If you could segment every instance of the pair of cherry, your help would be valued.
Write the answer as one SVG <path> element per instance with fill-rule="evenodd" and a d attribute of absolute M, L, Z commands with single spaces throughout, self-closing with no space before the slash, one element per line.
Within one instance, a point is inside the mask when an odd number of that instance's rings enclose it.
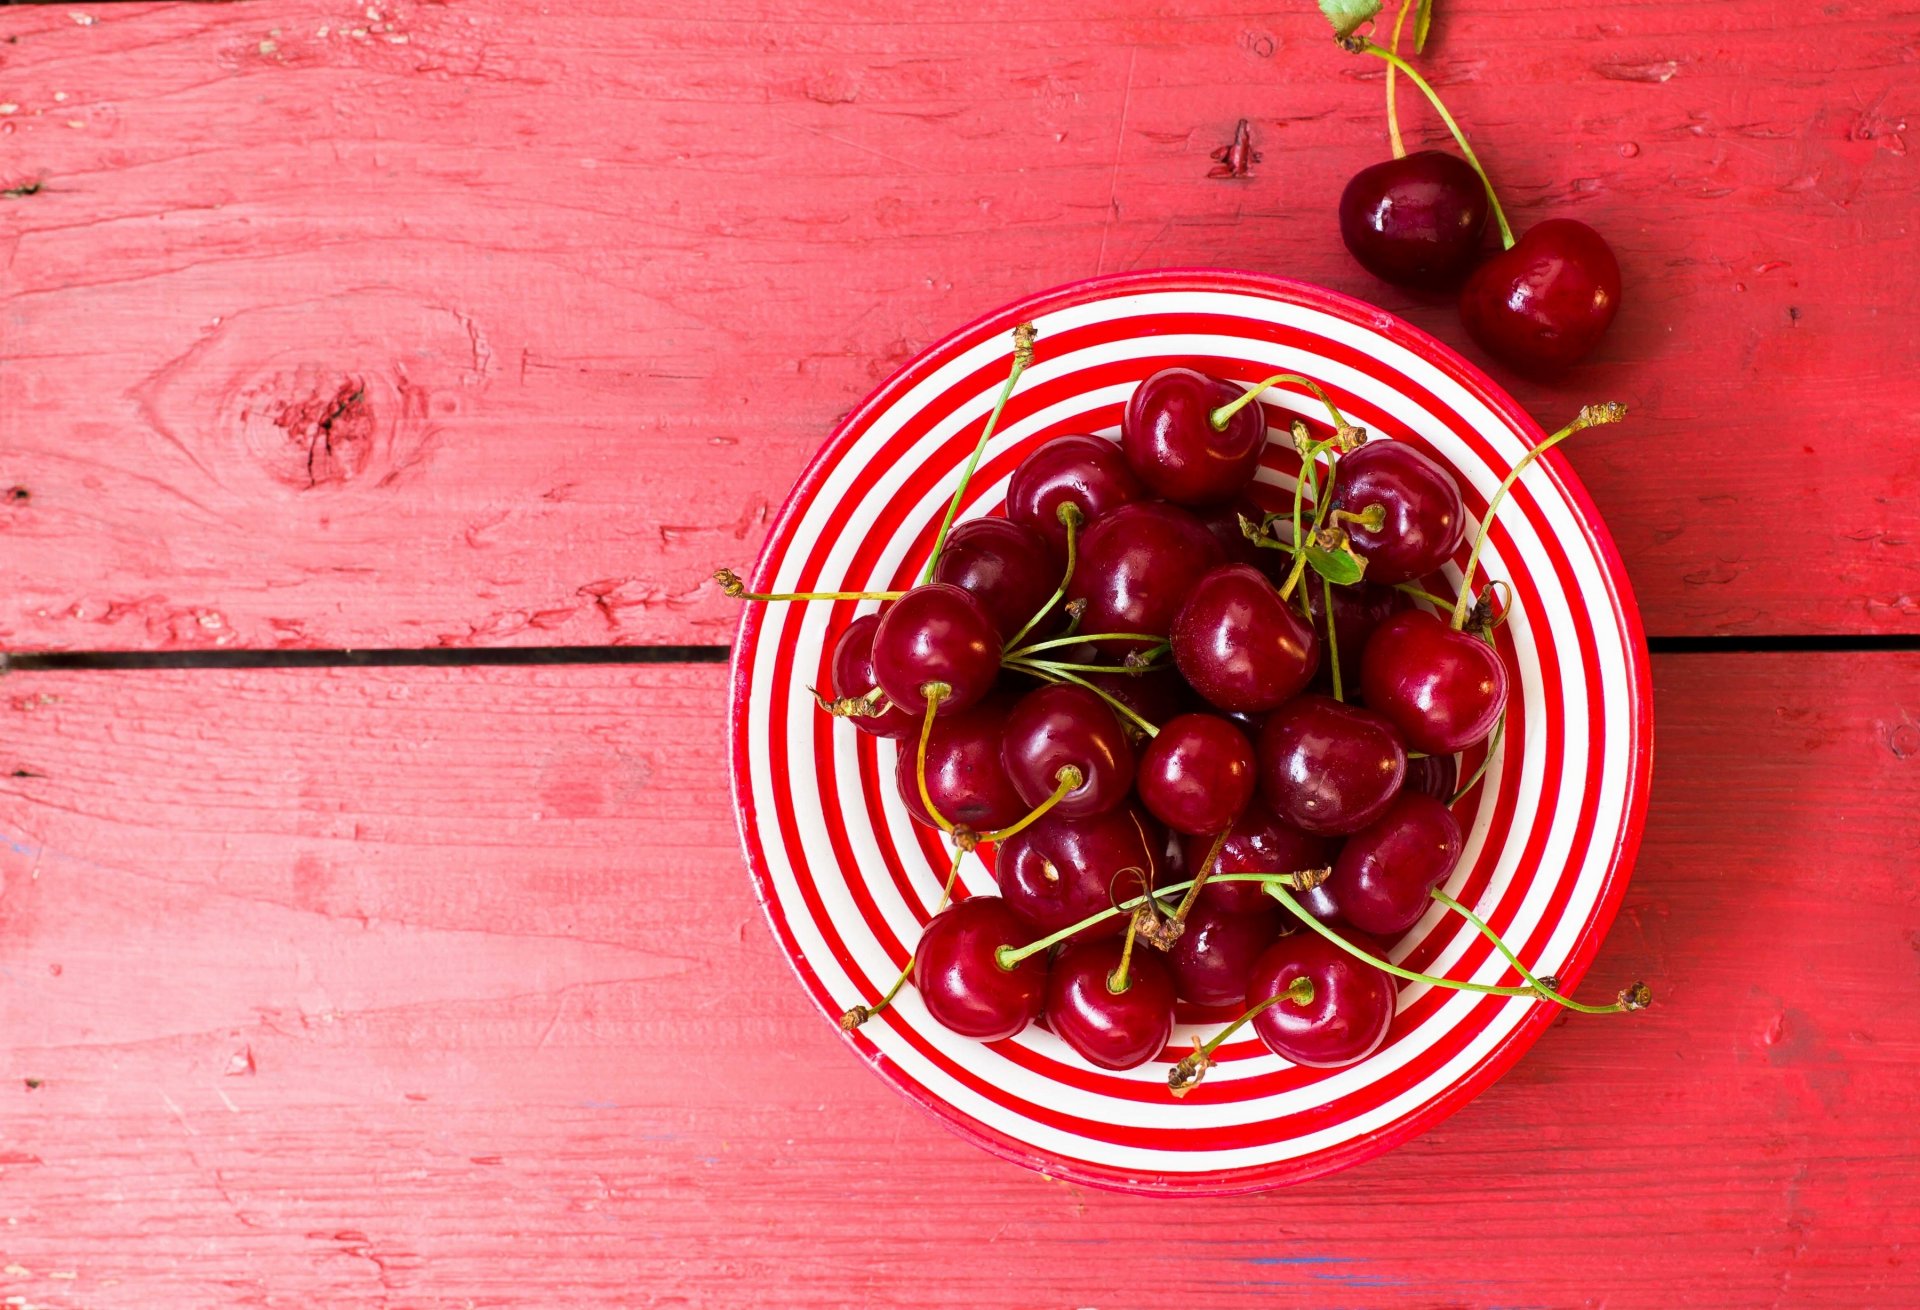
<path fill-rule="evenodd" d="M 1515 239 L 1491 184 L 1465 136 L 1432 87 L 1398 54 L 1402 26 L 1418 0 L 1405 0 L 1388 49 L 1354 33 L 1381 8 L 1370 0 L 1363 5 L 1345 4 L 1334 26 L 1344 48 L 1388 61 L 1388 122 L 1395 157 L 1362 170 L 1349 181 L 1339 202 L 1339 230 L 1348 249 L 1363 266 L 1383 280 L 1424 291 L 1459 291 L 1459 313 L 1469 332 L 1484 349 L 1518 371 L 1535 377 L 1556 374 L 1593 351 L 1616 315 L 1621 293 L 1620 269 L 1614 253 L 1599 232 L 1575 219 L 1555 218 L 1537 224 Z M 1465 158 L 1434 149 L 1408 153 L 1400 138 L 1393 88 L 1394 73 L 1405 73 L 1435 106 L 1461 148 Z M 1497 223 L 1504 248 L 1490 259 L 1481 260 L 1483 236 L 1490 213 Z"/>

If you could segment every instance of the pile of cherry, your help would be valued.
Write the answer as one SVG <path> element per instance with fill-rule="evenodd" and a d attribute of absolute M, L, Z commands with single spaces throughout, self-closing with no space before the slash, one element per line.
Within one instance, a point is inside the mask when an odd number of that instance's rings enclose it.
<path fill-rule="evenodd" d="M 822 708 L 898 745 L 897 787 L 910 813 L 950 839 L 954 857 L 940 905 L 891 990 L 842 1018 L 849 1031 L 886 1009 L 909 979 L 936 1022 L 978 1040 L 1008 1039 L 1038 1019 L 1093 1065 L 1131 1069 L 1166 1052 L 1178 1001 L 1245 1011 L 1169 1073 L 1176 1094 L 1198 1082 L 1220 1042 L 1248 1021 L 1270 1050 L 1298 1064 L 1331 1068 L 1363 1059 L 1384 1041 L 1396 1008 L 1397 977 L 1463 990 L 1545 999 L 1593 1014 L 1641 1008 L 1648 997 L 1639 983 L 1603 1007 L 1572 1001 L 1526 969 L 1477 916 L 1442 890 L 1463 850 L 1453 806 L 1478 784 L 1479 772 L 1458 787 L 1456 756 L 1501 732 L 1511 678 L 1490 637 L 1503 617 L 1492 589 L 1471 591 L 1482 542 L 1505 490 L 1534 457 L 1578 429 L 1620 418 L 1619 406 L 1591 406 L 1514 468 L 1487 509 L 1454 601 L 1426 589 L 1466 542 L 1462 496 L 1450 472 L 1410 442 L 1374 437 L 1349 423 L 1318 383 L 1285 373 L 1249 390 L 1185 367 L 1166 368 L 1139 382 L 1126 407 L 1120 440 L 1064 435 L 1036 447 L 1011 475 L 1004 516 L 953 523 L 969 478 L 1033 350 L 1032 326 L 1021 325 L 1008 381 L 951 501 L 921 584 L 903 592 L 754 594 L 728 570 L 717 575 L 731 595 L 762 601 L 882 601 L 839 634 Z M 1427 976 L 1388 963 L 1388 946 L 1436 904 L 1464 916 L 1497 944 L 1524 982 L 1503 987 Z M 1289 513 L 1266 514 L 1247 497 L 1269 439 L 1263 391 L 1282 384 L 1325 405 L 1331 434 L 1290 423 L 1302 468 Z M 963 860 L 988 843 L 999 893 L 950 901 Z"/>

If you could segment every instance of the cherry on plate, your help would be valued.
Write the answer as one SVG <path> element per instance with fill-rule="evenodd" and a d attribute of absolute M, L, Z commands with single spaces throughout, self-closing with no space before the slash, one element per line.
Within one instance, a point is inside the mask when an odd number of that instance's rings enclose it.
<path fill-rule="evenodd" d="M 1254 479 L 1266 441 L 1265 414 L 1258 402 L 1247 404 L 1215 426 L 1215 413 L 1242 397 L 1244 389 L 1190 368 L 1164 368 L 1140 382 L 1131 393 L 1123 417 L 1121 446 L 1130 467 L 1150 490 L 1170 501 L 1189 506 L 1217 505 L 1238 497 Z"/>
<path fill-rule="evenodd" d="M 1410 605 L 1407 595 L 1395 588 L 1366 582 L 1332 588 L 1335 642 L 1327 642 L 1326 604 L 1323 589 L 1314 578 L 1307 578 L 1302 587 L 1316 635 L 1320 637 L 1323 655 L 1312 684 L 1318 689 L 1330 689 L 1332 661 L 1325 656 L 1331 645 L 1337 644 L 1342 681 L 1349 694 L 1358 688 L 1363 652 L 1374 630 L 1387 618 Z"/>
<path fill-rule="evenodd" d="M 936 914 L 923 931 L 913 956 L 913 982 L 929 1014 L 941 1025 L 964 1036 L 990 1041 L 1014 1036 L 1041 1014 L 1047 990 L 1048 963 L 1045 951 L 1026 958 L 1009 970 L 995 956 L 1000 948 L 1025 946 L 1027 929 L 1000 897 L 978 896 L 957 903 Z"/>
<path fill-rule="evenodd" d="M 1083 817 L 1115 808 L 1128 797 L 1135 775 L 1134 751 L 1114 711 L 1094 692 L 1073 684 L 1048 684 L 1027 693 L 1011 708 L 1002 731 L 1001 753 L 1006 775 L 1027 806 L 1039 806 L 1061 785 L 1061 771 L 1069 766 L 1078 770 L 1082 782 L 1059 799 L 1052 812 L 1068 817 Z"/>
<path fill-rule="evenodd" d="M 1228 711 L 1259 712 L 1277 707 L 1304 687 L 1313 675 L 1319 659 L 1318 639 L 1306 622 L 1280 595 L 1269 578 L 1250 565 L 1226 565 L 1208 573 L 1193 587 L 1172 626 L 1171 639 L 1175 664 L 1191 686 L 1211 704 Z"/>
<path fill-rule="evenodd" d="M 1290 873 L 1328 867 L 1334 858 L 1336 843 L 1328 838 L 1311 834 L 1281 820 L 1257 795 L 1230 829 L 1217 858 L 1214 873 Z M 1278 907 L 1257 882 L 1209 882 L 1203 886 L 1194 906 L 1212 903 L 1230 911 L 1249 912 Z M 1174 881 L 1193 876 L 1206 856 L 1213 839 L 1205 835 L 1187 835 L 1179 838 L 1181 855 Z"/>
<path fill-rule="evenodd" d="M 1254 964 L 1279 935 L 1286 913 L 1268 897 L 1265 903 L 1244 911 L 1226 909 L 1214 902 L 1196 901 L 1185 922 L 1185 929 L 1166 955 L 1178 996 L 1186 1001 L 1212 1006 L 1237 1005 L 1245 999 Z"/>
<path fill-rule="evenodd" d="M 1343 921 L 1364 932 L 1387 938 L 1397 937 L 1413 926 L 1432 903 L 1430 893 L 1454 871 L 1462 850 L 1462 835 L 1457 821 L 1443 803 L 1422 793 L 1403 790 L 1380 818 L 1347 839 L 1325 885 Z"/>
<path fill-rule="evenodd" d="M 1422 610 L 1405 610 L 1383 623 L 1370 639 L 1362 658 L 1361 688 L 1368 705 L 1391 721 L 1409 747 L 1430 755 L 1453 755 L 1489 736 L 1507 703 L 1509 679 L 1505 664 L 1492 646 L 1471 634 L 1451 628 L 1444 619 Z"/>
<path fill-rule="evenodd" d="M 855 619 L 842 633 L 835 646 L 831 664 L 832 690 L 837 697 L 853 698 L 865 695 L 879 686 L 872 665 L 873 638 L 880 622 L 880 614 L 868 614 Z M 873 735 L 890 738 L 902 738 L 917 734 L 921 726 L 920 718 L 889 703 L 880 714 L 847 716 L 859 729 Z"/>
<path fill-rule="evenodd" d="M 1147 492 L 1115 442 L 1094 436 L 1074 435 L 1057 437 L 1039 446 L 1016 468 L 1009 481 L 1006 505 L 1007 518 L 1039 532 L 1058 557 L 1064 555 L 1067 529 L 1059 514 L 1061 506 L 1071 503 L 1080 511 L 1083 530 L 1117 507 L 1145 498 Z"/>
<path fill-rule="evenodd" d="M 1132 898 L 1169 879 L 1165 864 L 1165 837 L 1157 825 L 1129 806 L 1085 818 L 1064 818 L 1049 814 L 1001 842 L 995 851 L 994 870 L 997 883 L 1010 908 L 1040 936 L 1059 931 Z M 1075 939 L 1118 936 L 1126 931 L 1127 917 L 1116 915 L 1082 930 Z"/>
<path fill-rule="evenodd" d="M 1407 773 L 1402 789 L 1427 795 L 1445 804 L 1450 803 L 1458 784 L 1458 762 L 1454 755 L 1423 755 L 1408 760 Z"/>
<path fill-rule="evenodd" d="M 1282 996 L 1253 1018 L 1253 1027 L 1270 1050 L 1299 1066 L 1329 1068 L 1349 1065 L 1377 1051 L 1387 1035 L 1395 1010 L 1396 988 L 1392 976 L 1352 956 L 1313 931 L 1302 930 L 1280 939 L 1263 954 L 1253 967 L 1247 994 L 1249 1006 Z M 1358 933 L 1348 933 L 1345 939 L 1377 958 L 1383 958 L 1383 948 Z M 1310 993 L 1304 1001 L 1297 999 L 1300 992 Z"/>
<path fill-rule="evenodd" d="M 1002 762 L 1001 741 L 1012 698 L 998 694 L 957 714 L 936 716 L 926 752 L 926 784 L 935 807 L 947 821 L 981 834 L 1007 826 L 1021 819 L 1029 808 L 1008 777 Z M 896 785 L 911 815 L 921 823 L 936 826 L 922 801 L 918 784 L 919 744 L 917 734 L 900 742 L 896 770 Z"/>
<path fill-rule="evenodd" d="M 1060 572 L 1048 543 L 1033 529 L 1005 518 L 972 519 L 953 528 L 932 573 L 932 582 L 952 584 L 971 594 L 982 606 L 1003 640 L 1018 632 L 1053 594 L 1059 584 Z"/>
<path fill-rule="evenodd" d="M 1257 781 L 1252 745 L 1240 728 L 1221 716 L 1187 713 L 1164 724 L 1142 753 L 1134 779 L 1141 801 L 1154 816 L 1169 827 L 1184 833 L 1217 833 L 1235 821 L 1254 794 Z"/>
<path fill-rule="evenodd" d="M 1353 549 L 1366 559 L 1366 580 L 1378 584 L 1405 582 L 1428 574 L 1452 557 L 1465 535 L 1466 521 L 1458 484 L 1444 466 L 1406 442 L 1377 438 L 1340 458 L 1333 507 L 1343 513 L 1341 524 L 1348 531 Z M 1349 515 L 1368 516 L 1379 505 L 1378 529 Z"/>
<path fill-rule="evenodd" d="M 1154 503 L 1135 503 L 1113 510 L 1094 523 L 1081 541 L 1076 570 L 1069 586 L 1069 600 L 1086 602 L 1078 630 L 1085 633 L 1136 633 L 1163 640 L 1197 581 L 1224 558 L 1218 542 L 1195 517 L 1176 506 Z M 1100 643 L 1104 651 L 1118 656 L 1147 648 L 1147 641 L 1109 641 Z"/>
<path fill-rule="evenodd" d="M 925 714 L 928 691 L 938 684 L 948 689 L 936 712 L 941 715 L 955 714 L 983 698 L 993 687 L 1001 666 L 1001 637 L 984 607 L 968 592 L 947 583 L 931 583 L 908 590 L 882 616 L 873 640 L 872 661 L 877 682 L 893 704 L 915 716 Z"/>
<path fill-rule="evenodd" d="M 1050 970 L 1045 1001 L 1049 1025 L 1057 1035 L 1091 1064 L 1119 1071 L 1135 1067 L 1161 1054 L 1171 1036 L 1174 1019 L 1175 993 L 1171 973 L 1151 950 L 1133 950 L 1124 977 L 1118 973 L 1122 960 L 1122 943 L 1113 939 L 1069 943 L 1061 949 Z"/>
<path fill-rule="evenodd" d="M 1389 721 L 1370 710 L 1309 694 L 1293 700 L 1265 720 L 1256 748 L 1264 797 L 1281 820 L 1312 833 L 1346 835 L 1367 825 L 1384 812 L 1405 780 L 1405 750 Z"/>

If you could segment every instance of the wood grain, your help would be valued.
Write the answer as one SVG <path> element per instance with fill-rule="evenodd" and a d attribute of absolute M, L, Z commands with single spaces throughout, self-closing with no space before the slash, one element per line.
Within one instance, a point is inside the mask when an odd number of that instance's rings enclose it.
<path fill-rule="evenodd" d="M 968 1148 L 883 1090 L 808 1006 L 773 947 L 740 868 L 712 726 L 723 711 L 722 670 L 598 668 L 12 675 L 0 691 L 0 1292 L 40 1308 L 190 1305 L 1095 1306 L 1864 1306 L 1920 1300 L 1911 1077 L 1920 1046 L 1912 995 L 1920 965 L 1920 655 L 1666 657 L 1656 661 L 1660 780 L 1641 862 L 1594 981 L 1648 977 L 1659 999 L 1644 1016 L 1560 1023 L 1503 1082 L 1432 1134 L 1350 1173 L 1263 1198 L 1176 1204 L 1124 1198 L 1048 1182 Z"/>
<path fill-rule="evenodd" d="M 704 578 L 715 565 L 751 559 L 771 511 L 837 416 L 919 345 L 1013 296 L 1105 270 L 1214 263 L 1294 275 L 1369 297 L 1459 344 L 1453 311 L 1373 284 L 1338 248 L 1332 203 L 1355 167 L 1384 153 L 1378 68 L 1336 52 L 1308 3 L 1273 10 L 998 0 L 965 8 L 756 0 L 721 15 L 499 0 L 460 4 L 263 0 L 245 5 L 57 6 L 0 11 L 0 191 L 0 275 L 0 646 L 17 650 L 724 642 L 734 617 Z M 1600 356 L 1559 386 L 1516 389 L 1549 426 L 1583 401 L 1616 397 L 1636 407 L 1631 425 L 1585 436 L 1571 455 L 1621 543 L 1654 634 L 1920 631 L 1919 280 L 1912 255 L 1920 26 L 1878 5 L 1475 2 L 1442 8 L 1430 69 L 1472 129 L 1519 223 L 1570 213 L 1604 230 L 1627 267 L 1627 308 Z M 1242 117 L 1262 158 L 1243 181 L 1207 176 Z"/>

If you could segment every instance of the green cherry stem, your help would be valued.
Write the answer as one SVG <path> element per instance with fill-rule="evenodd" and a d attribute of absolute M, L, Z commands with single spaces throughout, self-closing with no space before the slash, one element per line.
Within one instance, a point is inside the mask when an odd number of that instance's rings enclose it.
<path fill-rule="evenodd" d="M 1389 62 L 1385 82 L 1386 115 L 1391 147 L 1394 158 L 1404 158 L 1407 153 L 1401 131 L 1397 111 L 1397 69 Z M 1417 6 L 1419 0 L 1403 0 L 1392 31 L 1391 42 L 1391 52 L 1397 55 L 1399 51 L 1404 27 L 1409 15 Z"/>
<path fill-rule="evenodd" d="M 1221 831 L 1212 841 L 1202 863 L 1184 897 L 1172 916 L 1175 921 L 1184 923 L 1201 889 L 1210 880 L 1217 865 L 1222 850 L 1231 832 L 1231 826 Z"/>
<path fill-rule="evenodd" d="M 1449 808 L 1456 805 L 1470 793 L 1480 782 L 1501 745 L 1506 722 L 1506 712 L 1503 710 L 1489 738 L 1486 751 L 1480 763 L 1472 774 L 1459 788 L 1448 803 Z"/>
<path fill-rule="evenodd" d="M 1623 992 L 1613 1005 L 1595 1006 L 1572 1000 L 1539 978 L 1522 963 L 1501 937 L 1474 912 L 1439 887 L 1435 887 L 1430 894 L 1435 901 L 1462 916 L 1478 930 L 1528 983 L 1540 995 L 1576 1012 L 1591 1014 L 1619 1013 L 1629 1009 L 1644 1008 L 1644 1002 L 1629 1004 L 1630 999 L 1637 999 L 1645 984 L 1638 983 Z"/>
<path fill-rule="evenodd" d="M 1037 642 L 1007 652 L 1007 659 L 1020 659 L 1045 650 L 1107 640 L 1145 641 L 1159 645 L 1164 644 L 1164 638 L 1153 634 L 1120 632 L 1108 633 L 1080 634 Z"/>
<path fill-rule="evenodd" d="M 1393 583 L 1395 589 L 1433 605 L 1442 610 L 1451 613 L 1456 603 L 1455 599 L 1441 597 L 1425 590 L 1416 583 L 1411 582 Z"/>
<path fill-rule="evenodd" d="M 1013 331 L 1015 346 L 1010 372 L 968 461 L 948 506 L 923 575 L 922 582 L 929 581 L 942 552 L 966 491 L 988 444 L 997 426 L 1003 410 L 1023 373 L 1033 360 L 1036 331 L 1032 323 L 1020 323 Z"/>
<path fill-rule="evenodd" d="M 1302 975 L 1293 979 L 1285 990 L 1258 1003 L 1226 1026 L 1203 1045 L 1195 1038 L 1195 1051 L 1177 1063 L 1168 1076 L 1169 1091 L 1177 1098 L 1184 1097 L 1204 1076 L 1207 1069 L 1211 1067 L 1213 1054 L 1226 1040 L 1266 1009 L 1282 1001 L 1290 1001 L 1303 1007 L 1311 1005 L 1317 996 L 1311 977 Z"/>
<path fill-rule="evenodd" d="M 924 808 L 943 832 L 954 833 L 955 825 L 945 818 L 933 803 L 927 784 L 926 759 L 930 737 L 939 704 L 950 692 L 950 688 L 941 683 L 929 683 L 921 689 L 926 699 L 926 706 L 917 749 L 916 769 L 918 792 Z"/>
<path fill-rule="evenodd" d="M 719 583 L 724 594 L 731 598 L 750 601 L 771 602 L 806 601 L 857 601 L 866 600 L 887 601 L 896 600 L 904 595 L 904 591 L 846 591 L 779 593 L 756 593 L 748 590 L 743 580 L 731 569 L 721 568 L 711 576 Z"/>
<path fill-rule="evenodd" d="M 843 1030 L 852 1033 L 865 1022 L 888 1008 L 911 976 L 913 967 L 912 956 L 892 984 L 874 1006 L 854 1005 L 844 1012 L 839 1021 Z M 940 913 L 949 904 L 960 867 L 970 847 L 961 845 L 956 847 L 949 871 L 935 914 Z"/>
<path fill-rule="evenodd" d="M 1185 891 L 1193 886 L 1191 880 L 1167 885 L 1128 899 L 1047 936 L 1020 947 L 1001 946 L 994 955 L 1001 968 L 1011 970 L 1026 958 L 1044 951 L 1087 928 L 1107 921 L 1121 914 L 1130 914 L 1151 900 Z M 1215 875 L 1215 882 L 1255 882 L 1272 886 L 1289 884 L 1304 890 L 1322 882 L 1329 871 L 1323 868 L 1296 872 L 1255 872 Z"/>
<path fill-rule="evenodd" d="M 1333 697 L 1337 701 L 1344 702 L 1336 627 L 1333 611 L 1333 589 L 1331 580 L 1323 576 L 1322 583 Z"/>
<path fill-rule="evenodd" d="M 1062 681 L 1072 683 L 1093 692 L 1109 705 L 1114 711 L 1130 721 L 1149 737 L 1156 737 L 1160 729 L 1117 698 L 1073 671 L 1066 665 L 1028 661 L 1008 662 L 1007 667 L 1023 671 L 1047 681 Z M 1112 669 L 1093 666 L 1078 666 L 1096 671 L 1117 671 Z"/>
<path fill-rule="evenodd" d="M 1224 431 L 1234 414 L 1249 404 L 1267 389 L 1281 382 L 1294 382 L 1305 387 L 1326 406 L 1336 429 L 1343 429 L 1349 426 L 1337 407 L 1319 384 L 1301 375 L 1292 373 L 1280 373 L 1266 379 L 1245 392 L 1235 400 L 1213 410 L 1209 416 L 1210 426 L 1216 431 Z"/>
<path fill-rule="evenodd" d="M 1064 598 L 1075 572 L 1077 560 L 1077 530 L 1084 521 L 1084 516 L 1077 505 L 1065 501 L 1056 512 L 1066 531 L 1066 563 L 1061 582 L 1052 595 L 1005 645 L 1004 650 L 1016 653 L 1020 643 Z M 1030 649 L 1044 649 L 1048 643 L 1041 643 Z M 1077 638 L 1063 638 L 1062 641 L 1071 642 Z"/>
<path fill-rule="evenodd" d="M 1121 995 L 1129 990 L 1131 981 L 1129 973 L 1132 954 L 1138 934 L 1139 917 L 1135 916 L 1130 918 L 1124 941 L 1122 954 L 1119 964 L 1107 977 L 1106 986 L 1110 994 Z"/>
<path fill-rule="evenodd" d="M 1085 781 L 1081 769 L 1069 764 L 1061 767 L 1056 773 L 1056 787 L 1049 797 L 1018 821 L 1007 827 L 987 834 L 979 840 L 998 843 L 1019 833 L 1044 816 Z"/>
<path fill-rule="evenodd" d="M 1494 517 L 1513 484 L 1536 460 L 1568 437 L 1587 428 L 1615 423 L 1625 418 L 1627 411 L 1625 405 L 1615 402 L 1583 406 L 1573 421 L 1532 448 L 1518 461 L 1502 480 L 1484 514 L 1462 578 L 1450 625 L 1455 631 L 1462 628 L 1472 604 L 1472 586 L 1480 555 L 1486 541 Z"/>
<path fill-rule="evenodd" d="M 1484 167 L 1478 159 L 1465 134 L 1430 84 L 1400 55 L 1364 37 L 1350 36 L 1341 39 L 1342 46 L 1351 52 L 1371 55 L 1386 61 L 1391 69 L 1404 73 L 1429 100 L 1455 139 L 1466 160 L 1482 180 L 1494 216 L 1500 231 L 1504 249 L 1511 249 L 1515 243 L 1513 233 Z"/>

